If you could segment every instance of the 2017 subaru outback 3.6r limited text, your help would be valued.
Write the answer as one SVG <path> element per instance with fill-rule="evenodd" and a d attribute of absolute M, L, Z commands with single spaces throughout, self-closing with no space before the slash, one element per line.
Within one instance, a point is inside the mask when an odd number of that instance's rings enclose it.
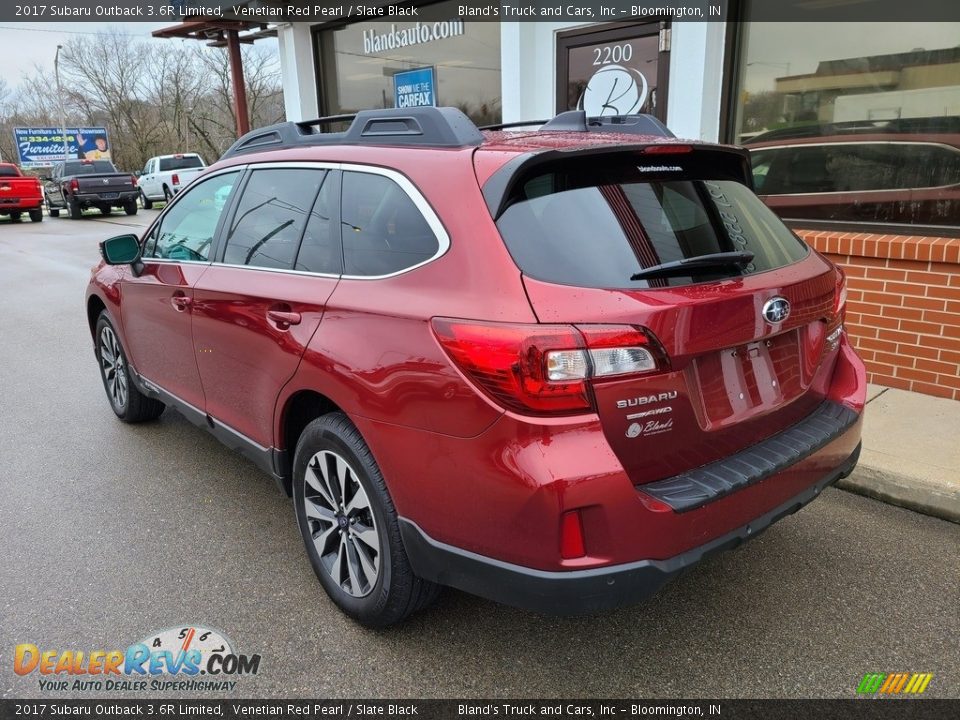
<path fill-rule="evenodd" d="M 326 593 L 345 613 L 372 627 L 397 622 L 431 601 L 443 584 L 533 611 L 589 613 L 644 598 L 672 576 L 710 553 L 735 546 L 811 500 L 856 464 L 865 394 L 865 373 L 844 332 L 845 280 L 836 267 L 801 242 L 755 197 L 745 150 L 678 140 L 651 117 L 585 119 L 582 113 L 564 113 L 538 129 L 480 131 L 456 109 L 419 108 L 360 112 L 343 132 L 322 132 L 328 121 L 273 126 L 247 134 L 161 213 L 142 237 L 122 236 L 105 241 L 85 299 L 95 349 L 111 408 L 126 423 L 154 419 L 170 405 L 269 472 L 293 500 L 307 555 Z"/>

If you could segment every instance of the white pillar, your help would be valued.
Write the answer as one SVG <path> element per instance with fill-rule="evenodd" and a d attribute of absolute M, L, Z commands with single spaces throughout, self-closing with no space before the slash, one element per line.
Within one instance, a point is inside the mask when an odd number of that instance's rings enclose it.
<path fill-rule="evenodd" d="M 305 23 L 289 23 L 278 27 L 279 50 L 286 117 L 290 121 L 297 121 L 313 119 L 319 117 L 317 81 L 315 72 L 314 53 L 310 25 Z"/>
<path fill-rule="evenodd" d="M 726 24 L 719 22 L 677 22 L 672 25 L 671 51 L 670 60 L 667 125 L 678 137 L 715 142 L 719 140 L 719 125 L 722 91 Z"/>

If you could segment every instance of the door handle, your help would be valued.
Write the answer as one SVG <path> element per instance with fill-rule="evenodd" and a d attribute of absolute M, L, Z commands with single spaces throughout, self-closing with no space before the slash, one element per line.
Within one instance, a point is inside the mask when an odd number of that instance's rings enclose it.
<path fill-rule="evenodd" d="M 171 302 L 175 310 L 182 312 L 186 311 L 192 303 L 192 299 L 186 295 L 180 294 L 176 294 L 171 297 Z"/>
<path fill-rule="evenodd" d="M 280 329 L 286 329 L 293 325 L 299 325 L 302 319 L 300 312 L 273 310 L 268 310 L 266 314 L 268 320 L 275 324 Z"/>

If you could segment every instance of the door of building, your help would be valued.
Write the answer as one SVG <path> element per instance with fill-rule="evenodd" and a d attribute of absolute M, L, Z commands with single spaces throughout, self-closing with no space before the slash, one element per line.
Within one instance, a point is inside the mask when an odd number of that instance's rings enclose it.
<path fill-rule="evenodd" d="M 666 97 L 670 44 L 670 24 L 660 22 L 609 24 L 559 33 L 557 40 L 557 112 L 583 108 L 589 117 L 648 113 L 666 121 Z"/>

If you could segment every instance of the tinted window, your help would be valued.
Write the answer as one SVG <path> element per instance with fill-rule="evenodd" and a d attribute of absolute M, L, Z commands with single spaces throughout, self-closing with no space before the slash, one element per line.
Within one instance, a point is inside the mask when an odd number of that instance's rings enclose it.
<path fill-rule="evenodd" d="M 19 174 L 16 168 L 10 167 L 0 166 L 0 177 L 18 177 Z"/>
<path fill-rule="evenodd" d="M 223 262 L 229 264 L 292 269 L 307 217 L 327 173 L 325 170 L 278 168 L 253 171 L 240 199 L 228 236 Z"/>
<path fill-rule="evenodd" d="M 163 158 L 159 158 L 159 168 L 161 172 L 193 168 L 201 168 L 205 166 L 199 156 L 194 155 L 190 156 Z"/>
<path fill-rule="evenodd" d="M 342 234 L 344 258 L 344 273 L 349 275 L 376 276 L 395 273 L 428 260 L 436 254 L 439 248 L 438 240 L 418 208 L 404 190 L 392 180 L 384 176 L 366 173 L 344 172 L 342 195 Z"/>
<path fill-rule="evenodd" d="M 116 173 L 117 171 L 111 162 L 107 161 L 91 161 L 83 162 L 78 161 L 65 164 L 64 171 L 64 175 L 105 174 Z"/>
<path fill-rule="evenodd" d="M 240 175 L 239 171 L 215 176 L 190 187 L 163 215 L 158 226 L 146 243 L 143 256 L 181 260 L 203 261 L 209 259 L 210 252 L 217 226 Z"/>
<path fill-rule="evenodd" d="M 295 266 L 295 270 L 331 274 L 340 274 L 342 270 L 339 225 L 334 225 L 339 197 L 336 192 L 335 174 L 327 173 L 318 196 L 309 216 L 298 254 Z"/>
<path fill-rule="evenodd" d="M 550 173 L 529 180 L 497 222 L 501 233 L 519 268 L 531 276 L 551 282 L 588 287 L 642 287 L 646 285 L 680 285 L 765 271 L 792 263 L 806 255 L 807 249 L 749 189 L 732 180 L 688 180 L 632 181 L 626 168 L 622 177 L 611 178 L 609 184 L 586 183 L 580 173 Z M 630 276 L 647 267 L 701 255 L 744 250 L 754 253 L 753 263 L 742 269 L 724 268 L 688 276 L 631 281 Z"/>

